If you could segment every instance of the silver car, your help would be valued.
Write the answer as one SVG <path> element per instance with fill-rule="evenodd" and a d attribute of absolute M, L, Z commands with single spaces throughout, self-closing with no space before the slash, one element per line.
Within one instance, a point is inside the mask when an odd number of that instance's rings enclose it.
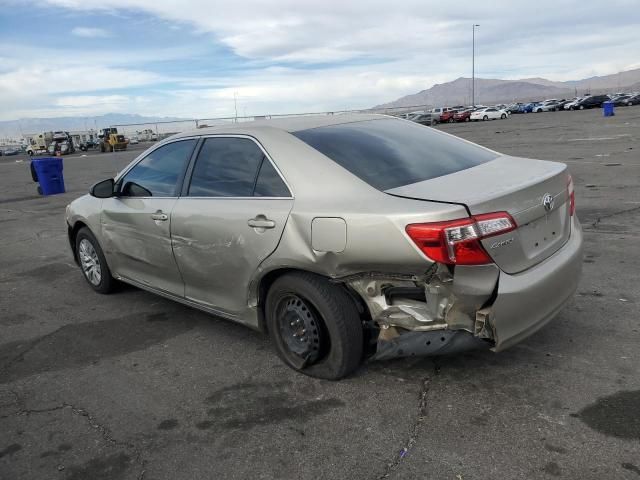
<path fill-rule="evenodd" d="M 565 164 L 510 157 L 410 121 L 377 115 L 333 115 L 238 123 L 174 135 L 144 152 L 118 175 L 93 185 L 90 193 L 69 204 L 66 214 L 70 246 L 87 281 L 96 292 L 109 293 L 118 280 L 268 333 L 280 357 L 289 366 L 311 376 L 336 380 L 352 372 L 363 360 L 441 354 L 477 348 L 504 349 L 528 337 L 554 317 L 577 289 L 582 263 L 582 233 L 575 211 L 573 185 Z"/>

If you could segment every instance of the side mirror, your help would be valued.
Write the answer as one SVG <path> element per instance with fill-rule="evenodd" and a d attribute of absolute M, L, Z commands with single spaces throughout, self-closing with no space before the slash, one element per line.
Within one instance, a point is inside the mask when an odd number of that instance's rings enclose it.
<path fill-rule="evenodd" d="M 104 180 L 93 185 L 90 189 L 89 194 L 97 198 L 109 198 L 114 196 L 114 181 L 111 177 L 111 179 Z"/>

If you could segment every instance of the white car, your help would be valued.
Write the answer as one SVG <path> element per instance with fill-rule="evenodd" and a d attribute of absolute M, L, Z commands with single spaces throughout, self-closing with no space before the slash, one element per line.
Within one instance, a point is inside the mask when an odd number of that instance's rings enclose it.
<path fill-rule="evenodd" d="M 563 107 L 564 110 L 571 110 L 573 106 L 574 109 L 583 97 L 576 97 L 573 101 L 566 103 Z"/>
<path fill-rule="evenodd" d="M 470 119 L 473 121 L 485 120 L 506 119 L 509 115 L 506 110 L 501 110 L 494 107 L 490 107 L 478 110 L 471 113 Z"/>
<path fill-rule="evenodd" d="M 560 101 L 556 99 L 548 99 L 533 108 L 533 112 L 540 113 L 540 112 L 544 112 L 553 111 L 557 109 L 557 106 Z"/>

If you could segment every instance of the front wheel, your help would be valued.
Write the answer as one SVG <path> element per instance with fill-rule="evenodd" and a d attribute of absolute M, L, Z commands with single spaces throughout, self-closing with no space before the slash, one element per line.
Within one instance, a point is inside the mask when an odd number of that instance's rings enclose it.
<path fill-rule="evenodd" d="M 455 119 L 453 118 L 451 118 L 447 121 L 450 123 L 454 123 L 455 121 Z"/>
<path fill-rule="evenodd" d="M 579 109 L 582 110 L 584 110 L 586 108 L 582 105 L 580 105 Z"/>
<path fill-rule="evenodd" d="M 507 118 L 506 114 L 502 114 L 500 118 L 502 119 L 506 119 Z"/>
<path fill-rule="evenodd" d="M 357 308 L 354 301 L 342 286 L 332 283 L 320 276 L 304 272 L 285 274 L 276 280 L 268 291 L 265 307 L 265 312 L 267 328 L 280 358 L 292 369 L 313 377 L 334 380 L 341 379 L 355 370 L 363 359 L 363 331 Z"/>
<path fill-rule="evenodd" d="M 96 238 L 88 228 L 85 227 L 80 229 L 76 237 L 76 257 L 84 275 L 85 279 L 92 289 L 99 293 L 106 294 L 111 292 L 115 286 L 115 280 L 111 275 L 110 270 L 100 246 Z"/>
<path fill-rule="evenodd" d="M 471 121 L 470 120 L 469 116 L 468 118 L 467 116 L 464 121 L 467 122 Z"/>

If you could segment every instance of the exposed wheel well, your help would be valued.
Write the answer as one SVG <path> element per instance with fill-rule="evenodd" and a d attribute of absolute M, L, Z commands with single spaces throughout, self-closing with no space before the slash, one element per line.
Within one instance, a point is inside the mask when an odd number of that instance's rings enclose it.
<path fill-rule="evenodd" d="M 259 327 L 262 332 L 267 332 L 264 309 L 266 301 L 266 297 L 271 286 L 280 277 L 289 273 L 298 272 L 303 272 L 321 276 L 327 280 L 332 282 L 331 278 L 320 274 L 302 269 L 292 268 L 282 268 L 268 272 L 260 281 L 258 289 L 258 311 Z M 342 282 L 336 281 L 337 284 L 341 285 L 353 300 L 363 321 L 370 320 L 369 310 L 368 309 L 358 294 Z"/>

